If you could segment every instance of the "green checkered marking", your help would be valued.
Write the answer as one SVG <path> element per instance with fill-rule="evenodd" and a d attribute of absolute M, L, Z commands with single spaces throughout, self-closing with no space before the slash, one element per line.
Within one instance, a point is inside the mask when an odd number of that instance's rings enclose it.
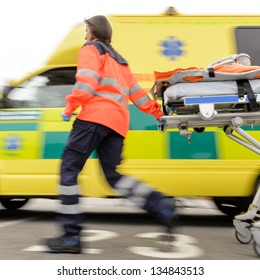
<path fill-rule="evenodd" d="M 215 136 L 214 132 L 205 132 L 201 134 L 192 133 L 191 138 L 191 143 L 189 144 L 186 136 L 182 136 L 177 132 L 169 132 L 169 144 L 170 158 L 173 159 L 217 159 L 216 143 Z"/>
<path fill-rule="evenodd" d="M 255 125 L 252 127 L 248 125 L 246 126 L 242 126 L 241 128 L 245 131 L 260 131 L 260 126 L 259 125 Z"/>
<path fill-rule="evenodd" d="M 149 114 L 147 114 L 139 110 L 133 105 L 129 105 L 130 117 L 130 130 L 157 130 L 157 123 L 153 116 Z"/>
<path fill-rule="evenodd" d="M 0 131 L 33 131 L 37 130 L 38 123 L 10 123 L 2 124 L 4 123 L 0 124 Z"/>
<path fill-rule="evenodd" d="M 44 141 L 43 158 L 46 159 L 60 159 L 64 148 L 66 144 L 69 133 L 70 132 L 48 132 L 44 133 Z M 97 156 L 95 151 L 91 154 L 90 158 L 96 158 Z"/>

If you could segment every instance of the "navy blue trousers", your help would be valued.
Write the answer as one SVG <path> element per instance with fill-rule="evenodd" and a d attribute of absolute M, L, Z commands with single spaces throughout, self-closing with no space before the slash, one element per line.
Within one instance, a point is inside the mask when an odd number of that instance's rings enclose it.
<path fill-rule="evenodd" d="M 83 121 L 76 119 L 71 132 L 69 136 L 67 144 L 63 152 L 60 171 L 60 182 L 61 190 L 60 194 L 61 204 L 61 210 L 59 214 L 60 221 L 64 229 L 66 235 L 78 235 L 81 229 L 82 215 L 78 210 L 79 200 L 79 194 L 76 188 L 78 184 L 77 180 L 79 175 L 91 153 L 96 150 L 103 170 L 106 178 L 111 187 L 116 189 L 127 197 L 134 200 L 143 199 L 143 201 L 147 199 L 148 203 L 139 202 L 147 205 L 142 207 L 151 213 L 154 206 L 162 197 L 161 193 L 154 191 L 148 186 L 138 181 L 122 175 L 117 172 L 116 168 L 121 162 L 124 137 L 107 127 L 94 123 Z M 122 182 L 118 189 L 117 186 L 118 181 Z"/>
<path fill-rule="evenodd" d="M 91 153 L 95 150 L 97 151 L 99 159 L 105 175 L 109 184 L 114 187 L 115 183 L 120 179 L 121 175 L 116 170 L 116 166 L 120 164 L 123 145 L 124 137 L 107 127 L 94 123 L 83 121 L 76 119 L 73 125 L 73 127 L 68 139 L 67 144 L 63 152 L 60 171 L 60 186 L 74 186 L 78 184 L 77 180 L 79 175 Z M 81 213 L 75 213 L 71 214 L 66 211 L 60 211 L 59 218 L 67 235 L 77 235 L 81 229 L 82 215 Z M 74 195 L 69 195 L 61 193 L 60 196 L 62 206 L 66 209 L 66 207 L 76 205 L 79 203 L 79 195 L 75 193 Z"/>

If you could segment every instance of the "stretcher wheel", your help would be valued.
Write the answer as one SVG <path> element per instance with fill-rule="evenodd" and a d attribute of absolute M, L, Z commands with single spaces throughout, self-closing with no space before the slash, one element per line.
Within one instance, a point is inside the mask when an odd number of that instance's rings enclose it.
<path fill-rule="evenodd" d="M 205 127 L 195 127 L 194 130 L 196 133 L 203 133 L 205 131 Z"/>
<path fill-rule="evenodd" d="M 249 244 L 251 242 L 252 238 L 252 236 L 251 232 L 249 228 L 245 228 L 244 231 L 245 229 L 245 235 L 241 235 L 238 231 L 235 232 L 235 236 L 238 241 L 242 244 Z"/>
<path fill-rule="evenodd" d="M 231 126 L 229 125 L 225 125 L 223 128 L 223 130 L 225 133 L 228 132 L 231 134 L 232 134 L 233 130 Z"/>
<path fill-rule="evenodd" d="M 258 245 L 254 240 L 253 245 L 254 250 L 258 257 L 260 257 L 260 245 Z"/>

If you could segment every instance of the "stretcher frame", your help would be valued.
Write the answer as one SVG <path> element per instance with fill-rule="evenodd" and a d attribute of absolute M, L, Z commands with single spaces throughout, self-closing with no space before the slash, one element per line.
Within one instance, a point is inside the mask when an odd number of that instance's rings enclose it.
<path fill-rule="evenodd" d="M 213 119 L 209 120 L 204 120 L 198 115 L 191 115 L 163 116 L 161 119 L 166 121 L 166 124 L 161 127 L 160 130 L 164 130 L 168 128 L 176 128 L 180 131 L 180 135 L 186 135 L 188 138 L 189 143 L 192 132 L 188 128 L 193 128 L 198 131 L 202 128 L 209 127 L 223 127 L 226 136 L 238 143 L 260 155 L 260 143 L 240 127 L 246 125 L 250 125 L 251 127 L 254 125 L 260 124 L 260 112 L 247 112 L 245 113 L 237 113 L 235 116 L 231 113 L 217 114 Z M 241 137 L 240 139 L 237 135 L 233 135 L 233 131 L 236 131 Z"/>
<path fill-rule="evenodd" d="M 198 114 L 166 115 L 160 119 L 165 120 L 165 124 L 158 129 L 163 130 L 170 128 L 176 128 L 180 131 L 180 135 L 187 135 L 189 143 L 192 133 L 188 128 L 192 128 L 197 132 L 203 132 L 205 127 L 222 127 L 227 137 L 260 155 L 260 143 L 240 127 L 245 125 L 249 125 L 253 128 L 254 125 L 260 124 L 260 111 L 245 111 L 247 112 L 232 111 L 223 113 L 219 112 L 215 109 L 215 104 L 220 104 L 231 103 L 232 105 L 240 103 L 249 103 L 249 99 L 246 95 L 242 98 L 234 95 L 225 95 L 221 96 L 195 97 L 189 97 L 183 98 L 182 102 L 184 106 L 191 106 L 198 105 Z M 256 101 L 260 101 L 260 96 L 256 95 Z M 240 137 L 233 134 L 235 130 Z M 175 105 L 172 101 L 170 105 Z M 179 105 L 180 101 L 178 101 Z"/>
<path fill-rule="evenodd" d="M 171 115 L 166 115 L 160 118 L 166 122 L 159 126 L 159 130 L 164 131 L 168 128 L 174 128 L 178 129 L 181 135 L 186 135 L 188 138 L 188 142 L 191 142 L 191 137 L 192 131 L 189 129 L 192 128 L 198 132 L 203 132 L 206 127 L 217 127 L 222 128 L 227 137 L 256 153 L 260 155 L 260 142 L 246 132 L 242 127 L 247 125 L 252 126 L 260 124 L 260 111 L 244 111 L 246 112 L 233 111 L 222 113 L 215 110 L 215 105 L 231 102 L 233 103 L 248 103 L 250 102 L 246 94 L 244 97 L 232 96 L 195 97 L 188 97 L 181 101 L 181 106 L 191 106 L 198 105 L 198 112 L 193 114 Z M 254 238 L 253 246 L 256 253 L 260 258 L 260 187 L 259 187 L 247 212 L 236 216 L 233 221 L 233 224 L 235 228 L 235 235 L 238 241 L 243 244 L 247 244 Z M 259 95 L 256 96 L 256 101 L 259 101 Z M 239 136 L 233 134 L 234 130 Z M 173 104 L 163 104 L 166 105 L 175 105 Z M 178 101 L 179 105 L 180 107 L 180 101 Z M 215 103 L 209 103 L 213 101 Z"/>

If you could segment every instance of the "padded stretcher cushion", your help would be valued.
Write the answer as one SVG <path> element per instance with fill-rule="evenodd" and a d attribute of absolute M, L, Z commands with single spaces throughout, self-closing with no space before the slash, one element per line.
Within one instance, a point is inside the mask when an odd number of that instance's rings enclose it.
<path fill-rule="evenodd" d="M 238 89 L 236 81 L 218 81 L 216 82 L 205 82 L 183 83 L 178 83 L 171 86 L 166 89 L 164 93 L 164 101 L 174 101 L 184 97 L 204 96 L 229 95 L 233 95 L 238 94 Z M 254 80 L 249 80 L 252 89 L 255 94 L 260 94 L 260 79 L 256 79 Z"/>

